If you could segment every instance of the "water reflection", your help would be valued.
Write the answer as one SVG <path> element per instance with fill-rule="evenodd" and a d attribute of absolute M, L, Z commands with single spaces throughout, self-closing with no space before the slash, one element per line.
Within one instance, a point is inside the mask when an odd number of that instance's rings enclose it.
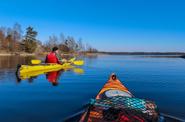
<path fill-rule="evenodd" d="M 17 65 L 18 64 L 30 64 L 30 60 L 36 58 L 32 56 L 22 57 L 24 56 L 0 56 L 0 68 L 1 70 L 10 69 L 14 69 Z"/>
<path fill-rule="evenodd" d="M 46 73 L 46 78 L 53 86 L 57 86 L 59 84 L 58 80 L 61 75 L 64 71 L 65 70 L 58 70 L 60 71 L 55 71 Z"/>

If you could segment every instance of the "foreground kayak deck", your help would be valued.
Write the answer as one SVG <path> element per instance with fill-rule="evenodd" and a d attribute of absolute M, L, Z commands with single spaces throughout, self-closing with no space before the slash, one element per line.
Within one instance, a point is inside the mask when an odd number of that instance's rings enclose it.
<path fill-rule="evenodd" d="M 80 120 L 80 122 L 135 122 L 158 121 L 159 119 L 159 114 L 157 108 L 157 107 L 154 102 L 148 101 L 141 99 L 135 98 L 129 91 L 116 77 L 116 75 L 112 74 L 114 75 L 111 75 L 108 81 L 103 87 L 98 94 L 94 100 L 91 100 L 90 106 L 88 108 L 83 114 Z"/>
<path fill-rule="evenodd" d="M 111 75 L 108 81 L 99 92 L 95 99 L 92 99 L 90 103 L 84 106 L 85 110 L 84 109 L 64 119 L 65 122 L 116 122 L 185 122 L 185 120 L 166 114 L 160 113 L 159 112 L 154 102 L 149 101 L 137 98 L 135 98 L 123 84 L 118 80 L 114 74 L 112 75 Z"/>

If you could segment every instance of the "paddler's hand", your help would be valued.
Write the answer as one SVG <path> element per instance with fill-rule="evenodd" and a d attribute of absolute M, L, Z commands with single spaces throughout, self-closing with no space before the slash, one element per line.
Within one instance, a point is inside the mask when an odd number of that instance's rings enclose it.
<path fill-rule="evenodd" d="M 65 63 L 68 61 L 66 59 L 62 59 L 62 62 Z"/>

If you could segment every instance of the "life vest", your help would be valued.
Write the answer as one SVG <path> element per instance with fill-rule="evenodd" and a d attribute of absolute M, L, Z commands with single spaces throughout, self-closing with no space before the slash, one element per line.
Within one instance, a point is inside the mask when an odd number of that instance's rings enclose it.
<path fill-rule="evenodd" d="M 56 54 L 53 52 L 52 52 L 48 54 L 46 58 L 46 63 L 58 63 L 58 60 Z"/>

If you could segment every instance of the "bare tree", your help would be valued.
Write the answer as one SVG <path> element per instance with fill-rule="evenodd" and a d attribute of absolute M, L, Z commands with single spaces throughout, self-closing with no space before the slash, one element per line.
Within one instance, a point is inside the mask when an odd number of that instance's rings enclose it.
<path fill-rule="evenodd" d="M 45 48 L 48 52 L 50 50 L 55 46 L 59 45 L 58 37 L 54 35 L 50 36 L 49 36 L 48 42 L 47 40 L 45 44 Z"/>
<path fill-rule="evenodd" d="M 60 34 L 59 42 L 60 44 L 64 44 L 65 42 L 65 37 L 63 33 Z"/>
<path fill-rule="evenodd" d="M 76 43 L 74 38 L 70 36 L 69 35 L 65 41 L 65 45 L 70 49 L 70 53 L 71 52 L 77 51 L 78 47 L 77 43 Z"/>
<path fill-rule="evenodd" d="M 86 44 L 86 52 L 93 53 L 95 53 L 99 51 L 88 44 Z"/>
<path fill-rule="evenodd" d="M 77 43 L 78 47 L 78 51 L 84 51 L 84 46 L 82 42 L 82 38 L 80 38 Z"/>
<path fill-rule="evenodd" d="M 3 29 L 4 28 L 0 28 L 0 49 L 3 49 L 3 45 L 5 38 L 5 33 Z"/>
<path fill-rule="evenodd" d="M 21 25 L 19 23 L 15 23 L 13 27 L 13 37 L 16 42 L 21 41 L 22 36 L 22 32 Z"/>
<path fill-rule="evenodd" d="M 19 43 L 21 42 L 22 36 L 22 32 L 21 25 L 17 23 L 15 23 L 12 30 L 13 31 L 12 34 L 13 42 L 14 46 L 14 50 L 16 51 L 20 50 L 18 51 L 22 50 L 19 48 L 21 48 Z"/>
<path fill-rule="evenodd" d="M 9 36 L 6 36 L 5 41 L 5 45 L 7 46 L 4 48 L 9 50 L 7 51 L 12 51 L 13 49 L 13 45 L 12 40 L 13 40 L 11 35 L 7 35 Z"/>

